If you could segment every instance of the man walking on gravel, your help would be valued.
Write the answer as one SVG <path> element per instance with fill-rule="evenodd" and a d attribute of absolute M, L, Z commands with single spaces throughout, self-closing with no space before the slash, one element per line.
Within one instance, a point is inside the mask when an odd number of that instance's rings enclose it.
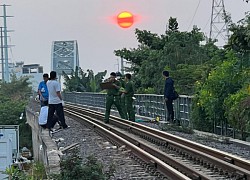
<path fill-rule="evenodd" d="M 61 128 L 65 129 L 69 127 L 65 122 L 64 112 L 63 109 L 64 103 L 62 99 L 61 92 L 61 88 L 60 84 L 56 79 L 56 73 L 55 71 L 51 71 L 50 74 L 50 79 L 47 83 L 47 86 L 49 94 L 49 110 L 48 115 L 47 128 L 51 130 L 51 129 L 53 126 L 53 118 L 55 111 L 57 115 L 61 125 Z"/>

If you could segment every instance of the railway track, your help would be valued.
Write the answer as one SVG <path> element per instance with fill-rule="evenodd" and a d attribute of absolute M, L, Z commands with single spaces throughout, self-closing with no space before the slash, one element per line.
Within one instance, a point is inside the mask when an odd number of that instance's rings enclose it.
<path fill-rule="evenodd" d="M 102 121 L 104 117 L 103 113 L 90 110 L 81 106 L 75 106 L 77 105 L 66 103 L 65 112 L 68 116 L 78 120 L 94 128 L 102 135 L 107 137 L 110 141 L 119 146 L 126 146 L 134 155 L 142 160 L 146 163 L 146 166 L 159 172 L 166 177 L 170 179 L 250 179 L 250 162 L 241 158 L 217 150 L 164 132 L 136 123 L 135 123 L 112 116 L 110 118 L 110 124 L 104 124 Z"/>

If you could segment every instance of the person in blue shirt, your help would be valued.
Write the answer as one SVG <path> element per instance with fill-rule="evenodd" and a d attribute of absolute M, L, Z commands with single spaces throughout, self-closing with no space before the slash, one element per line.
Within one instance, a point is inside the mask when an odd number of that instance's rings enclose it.
<path fill-rule="evenodd" d="M 39 83 L 38 89 L 38 93 L 41 104 L 41 107 L 46 106 L 44 105 L 48 104 L 48 99 L 49 95 L 47 86 L 46 84 L 49 78 L 48 74 L 46 73 L 44 74 L 43 75 L 43 81 Z"/>
<path fill-rule="evenodd" d="M 169 72 L 164 70 L 162 74 L 165 79 L 164 96 L 165 101 L 168 113 L 167 120 L 167 121 L 172 122 L 174 122 L 174 114 L 173 107 L 174 91 L 174 83 L 173 79 L 169 77 Z"/>

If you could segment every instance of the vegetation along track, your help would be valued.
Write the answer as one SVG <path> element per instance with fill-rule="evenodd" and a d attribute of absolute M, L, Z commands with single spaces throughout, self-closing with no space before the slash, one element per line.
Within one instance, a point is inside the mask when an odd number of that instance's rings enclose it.
<path fill-rule="evenodd" d="M 116 144 L 121 145 L 126 144 L 127 148 L 131 150 L 135 154 L 146 162 L 171 179 L 175 179 L 174 174 L 176 175 L 176 171 L 170 172 L 170 171 L 174 170 L 168 167 L 171 166 L 175 169 L 192 179 L 250 179 L 250 162 L 241 158 L 217 150 L 164 132 L 136 123 L 128 121 L 112 116 L 110 118 L 110 124 L 104 124 L 102 121 L 104 117 L 102 113 L 90 110 L 81 106 L 77 106 L 73 104 L 67 104 L 65 111 L 68 116 L 72 116 L 72 118 L 83 118 L 90 125 L 97 129 L 96 130 L 110 139 L 114 139 L 113 134 L 117 136 L 115 140 Z M 112 132 L 113 135 L 106 135 L 108 132 Z M 127 141 L 119 139 L 121 137 Z M 133 146 L 127 144 L 130 142 Z M 98 127 L 101 126 L 102 130 Z M 170 165 L 166 166 L 166 164 Z"/>

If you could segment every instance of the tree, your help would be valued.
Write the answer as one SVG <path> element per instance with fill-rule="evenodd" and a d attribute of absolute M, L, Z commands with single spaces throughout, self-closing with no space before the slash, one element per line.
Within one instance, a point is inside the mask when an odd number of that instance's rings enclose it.
<path fill-rule="evenodd" d="M 179 28 L 178 25 L 177 19 L 175 18 L 170 17 L 168 27 L 168 29 L 166 33 L 170 32 L 169 31 L 173 32 L 177 32 Z"/>
<path fill-rule="evenodd" d="M 223 47 L 227 50 L 222 53 L 217 54 L 211 59 L 219 62 L 214 69 L 210 72 L 208 77 L 202 82 L 196 85 L 197 91 L 196 97 L 193 104 L 193 119 L 198 128 L 209 131 L 215 131 L 213 126 L 218 125 L 225 127 L 229 126 L 241 130 L 241 138 L 245 140 L 244 131 L 249 129 L 249 97 L 250 95 L 247 90 L 250 83 L 250 37 L 249 33 L 250 21 L 250 17 L 248 13 L 245 18 L 235 24 L 231 22 L 230 26 L 230 30 L 232 33 L 227 44 Z M 203 128 L 202 123 L 207 125 Z"/>
<path fill-rule="evenodd" d="M 98 72 L 95 76 L 93 71 L 88 69 L 86 74 L 80 67 L 76 67 L 75 71 L 72 71 L 71 75 L 67 75 L 64 71 L 63 74 L 65 80 L 64 84 L 66 88 L 65 90 L 68 91 L 87 92 L 100 92 L 101 90 L 100 84 L 104 78 L 107 72 L 106 70 L 102 72 Z"/>
<path fill-rule="evenodd" d="M 1 83 L 0 86 L 0 124 L 5 125 L 19 125 L 20 141 L 20 145 L 21 147 L 25 146 L 29 148 L 31 148 L 32 144 L 31 139 L 31 132 L 30 127 L 26 124 L 25 123 L 26 121 L 24 116 L 24 119 L 20 119 L 20 116 L 22 113 L 25 114 L 25 108 L 28 103 L 32 90 L 28 81 L 28 77 L 22 77 L 19 79 L 15 78 L 17 77 L 13 75 L 10 83 Z"/>
<path fill-rule="evenodd" d="M 80 155 L 79 154 L 79 149 L 73 149 L 69 154 L 69 155 L 64 158 L 63 159 L 60 163 L 61 171 L 61 173 L 57 179 L 68 180 L 74 179 L 75 180 L 101 180 L 110 179 L 110 178 L 113 174 L 115 169 L 112 168 L 114 167 L 109 166 L 107 172 L 104 172 L 103 165 L 103 164 L 96 159 L 93 155 L 87 157 L 86 161 L 83 165 L 82 163 L 82 159 Z"/>
<path fill-rule="evenodd" d="M 200 87 L 198 93 L 198 105 L 203 107 L 208 118 L 208 122 L 205 123 L 212 126 L 206 126 L 211 128 L 214 125 L 219 125 L 227 123 L 227 120 L 224 115 L 225 114 L 224 101 L 228 96 L 230 94 L 237 92 L 241 87 L 241 85 L 244 81 L 242 75 L 237 73 L 239 70 L 238 59 L 233 52 L 229 52 L 227 55 L 228 60 L 223 62 L 222 64 L 214 69 L 210 72 L 208 77 L 205 82 L 199 85 Z M 210 131 L 212 129 L 206 129 Z M 194 107 L 196 106 L 194 103 Z"/>
<path fill-rule="evenodd" d="M 224 102 L 226 109 L 226 110 L 225 114 L 228 119 L 230 124 L 236 129 L 240 130 L 241 137 L 239 137 L 243 140 L 246 140 L 246 136 L 244 132 L 246 131 L 250 131 L 250 96 L 247 91 L 247 87 L 244 87 L 236 93 L 234 94 L 229 95 L 225 100 Z"/>
<path fill-rule="evenodd" d="M 205 63 L 209 63 L 212 52 L 215 52 L 219 49 L 210 42 L 205 45 L 201 45 L 201 42 L 205 40 L 203 33 L 195 26 L 191 32 L 180 32 L 176 18 L 171 17 L 168 23 L 168 27 L 164 35 L 158 35 L 149 31 L 136 29 L 135 31 L 136 37 L 139 43 L 138 48 L 129 49 L 125 48 L 120 50 L 115 50 L 115 55 L 125 59 L 130 63 L 131 67 L 125 70 L 132 72 L 134 78 L 136 90 L 137 88 L 137 93 L 145 93 L 149 91 L 158 94 L 163 94 L 163 79 L 161 73 L 163 70 L 167 70 L 171 71 L 171 76 L 175 79 L 176 85 L 181 81 L 183 85 L 191 87 L 186 91 L 182 88 L 178 88 L 181 94 L 191 94 L 194 92 L 194 81 L 200 80 L 201 76 L 196 74 L 205 68 L 210 66 Z M 178 75 L 177 70 L 188 73 L 188 77 L 193 77 L 192 81 L 186 81 L 186 74 Z M 188 84 L 192 82 L 193 84 Z"/>

